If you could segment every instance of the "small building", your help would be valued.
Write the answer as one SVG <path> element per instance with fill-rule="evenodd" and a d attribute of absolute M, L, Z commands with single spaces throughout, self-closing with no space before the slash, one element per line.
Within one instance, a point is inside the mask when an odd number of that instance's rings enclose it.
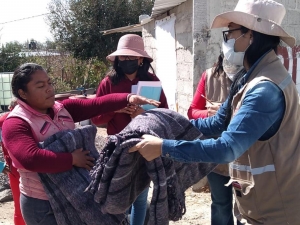
<path fill-rule="evenodd" d="M 109 33 L 120 32 L 142 31 L 142 35 L 144 40 L 146 50 L 154 59 L 152 64 L 156 71 L 157 75 L 161 80 L 167 96 L 172 108 L 185 116 L 191 102 L 202 72 L 213 65 L 221 51 L 222 36 L 221 29 L 215 29 L 211 30 L 210 26 L 215 16 L 226 11 L 232 11 L 239 0 L 229 0 L 225 1 L 217 0 L 155 0 L 154 6 L 150 17 L 142 21 L 141 24 L 105 31 Z M 299 93 L 300 91 L 300 0 L 287 1 L 281 0 L 277 0 L 277 2 L 284 4 L 287 11 L 285 18 L 282 25 L 288 33 L 296 37 L 297 41 L 294 49 L 283 45 L 279 50 L 279 56 L 292 77 L 297 86 Z"/>

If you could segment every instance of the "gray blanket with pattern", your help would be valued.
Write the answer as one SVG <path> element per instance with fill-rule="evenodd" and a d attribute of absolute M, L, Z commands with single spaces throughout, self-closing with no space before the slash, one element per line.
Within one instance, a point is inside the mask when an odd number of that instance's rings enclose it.
<path fill-rule="evenodd" d="M 148 162 L 137 152 L 133 153 L 128 153 L 129 148 L 139 142 L 143 134 L 151 134 L 165 139 L 188 140 L 193 140 L 201 137 L 201 132 L 192 125 L 186 118 L 175 112 L 167 109 L 154 109 L 136 117 L 123 131 L 116 135 L 109 136 L 107 143 L 100 153 L 100 157 L 91 172 L 92 180 L 87 190 L 94 195 L 94 200 L 100 204 L 103 213 L 121 213 L 126 211 L 142 191 L 150 185 L 151 179 L 154 185 L 150 208 L 150 215 L 148 224 L 153 225 L 163 225 L 168 224 L 170 220 L 176 221 L 180 219 L 185 212 L 185 197 L 184 193 L 186 189 L 196 183 L 214 169 L 217 164 L 211 163 L 185 163 L 177 162 L 165 157 L 160 157 L 152 161 Z"/>
<path fill-rule="evenodd" d="M 85 192 L 85 190 L 91 181 L 91 177 L 89 173 L 86 169 L 75 167 L 72 170 L 65 172 L 53 174 L 39 174 L 43 185 L 48 196 L 58 225 L 106 225 L 126 223 L 125 214 L 121 213 L 114 215 L 101 212 L 101 205 L 94 201 L 94 196 L 89 192 Z M 90 155 L 96 159 L 99 159 L 99 154 L 95 146 L 95 138 L 97 130 L 95 126 L 89 126 L 91 125 L 73 130 L 62 131 L 50 137 L 40 144 L 40 147 L 56 152 L 71 152 L 77 149 L 82 148 L 90 151 Z"/>

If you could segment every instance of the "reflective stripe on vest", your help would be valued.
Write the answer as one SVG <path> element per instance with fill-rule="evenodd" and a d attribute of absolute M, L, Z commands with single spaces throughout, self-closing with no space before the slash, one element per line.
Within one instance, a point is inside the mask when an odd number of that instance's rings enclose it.
<path fill-rule="evenodd" d="M 274 164 L 270 165 L 267 165 L 263 167 L 253 168 L 249 167 L 251 166 L 241 165 L 230 163 L 230 168 L 235 170 L 249 172 L 253 175 L 257 175 L 267 172 L 271 172 L 275 171 L 275 167 Z"/>

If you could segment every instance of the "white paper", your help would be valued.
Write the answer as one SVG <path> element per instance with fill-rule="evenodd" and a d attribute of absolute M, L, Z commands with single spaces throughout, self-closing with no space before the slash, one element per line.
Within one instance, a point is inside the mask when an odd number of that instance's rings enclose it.
<path fill-rule="evenodd" d="M 132 85 L 131 89 L 131 93 L 136 94 L 137 94 L 137 91 L 138 85 Z"/>

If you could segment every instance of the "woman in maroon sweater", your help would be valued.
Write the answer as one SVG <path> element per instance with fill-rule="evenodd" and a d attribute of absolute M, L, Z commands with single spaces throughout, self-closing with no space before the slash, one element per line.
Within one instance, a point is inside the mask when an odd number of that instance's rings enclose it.
<path fill-rule="evenodd" d="M 113 68 L 104 79 L 100 83 L 96 95 L 98 97 L 113 93 L 130 92 L 132 85 L 136 85 L 139 81 L 160 81 L 155 75 L 148 72 L 149 68 L 150 68 L 154 71 L 150 64 L 153 60 L 144 49 L 143 39 L 139 36 L 134 34 L 128 34 L 121 37 L 119 41 L 117 50 L 108 56 L 107 59 L 113 62 Z M 118 133 L 126 127 L 134 117 L 144 112 L 143 108 L 130 105 L 127 106 L 119 110 L 101 115 L 93 118 L 92 121 L 95 125 L 107 124 L 107 132 L 110 136 Z M 133 204 L 130 221 L 131 225 L 137 225 L 144 224 L 146 212 L 148 189 L 141 193 Z M 160 98 L 160 108 L 168 108 L 166 97 L 162 90 Z"/>
<path fill-rule="evenodd" d="M 132 34 L 128 34 L 121 37 L 118 44 L 118 49 L 106 58 L 113 63 L 113 68 L 99 84 L 96 95 L 98 97 L 113 93 L 124 93 L 122 92 L 130 93 L 132 85 L 136 85 L 140 81 L 159 81 L 158 77 L 148 72 L 149 68 L 150 68 L 154 71 L 150 64 L 153 60 L 144 50 L 143 40 L 140 36 Z M 96 117 L 92 118 L 92 122 L 97 125 L 107 124 L 107 134 L 112 135 L 118 133 L 125 128 L 132 118 L 143 112 L 143 108 L 127 105 L 126 107 L 116 111 L 100 115 Z M 161 104 L 157 107 L 164 108 L 168 108 L 166 97 L 163 90 L 160 97 Z"/>
<path fill-rule="evenodd" d="M 2 128 L 3 141 L 12 159 L 14 165 L 18 165 L 21 168 L 31 172 L 44 173 L 56 173 L 70 170 L 73 166 L 82 167 L 90 170 L 93 165 L 93 158 L 88 155 L 89 151 L 80 149 L 75 150 L 71 153 L 56 153 L 39 148 L 37 142 L 35 134 L 28 122 L 17 116 L 6 118 Z M 12 79 L 12 91 L 14 95 L 18 100 L 19 103 L 27 107 L 22 110 L 30 110 L 30 120 L 34 121 L 35 117 L 39 117 L 45 118 L 45 123 L 58 123 L 53 126 L 61 127 L 61 122 L 54 117 L 58 113 L 54 106 L 58 104 L 54 99 L 54 89 L 50 78 L 42 67 L 33 63 L 26 63 L 17 68 Z M 134 105 L 141 104 L 152 104 L 157 106 L 159 102 L 147 99 L 143 97 L 126 93 L 118 93 L 92 99 L 68 99 L 61 102 L 63 108 L 71 115 L 73 122 L 77 122 L 88 119 L 97 115 L 117 110 L 124 107 L 129 103 Z M 21 208 L 23 216 L 27 224 L 34 225 L 56 225 L 55 219 L 48 201 L 41 198 L 27 196 L 21 191 Z M 23 185 L 29 186 L 30 179 L 25 179 L 27 183 Z M 49 210 L 41 212 L 41 208 L 48 208 Z M 12 113 L 16 110 L 16 107 Z"/>

